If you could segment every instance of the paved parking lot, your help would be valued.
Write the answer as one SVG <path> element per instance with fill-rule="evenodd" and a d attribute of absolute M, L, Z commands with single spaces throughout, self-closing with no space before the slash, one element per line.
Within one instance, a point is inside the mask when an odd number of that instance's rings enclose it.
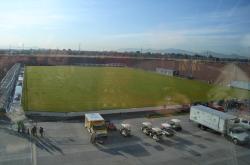
<path fill-rule="evenodd" d="M 229 165 L 233 164 L 250 165 L 250 146 L 236 146 L 220 135 L 205 131 L 199 130 L 196 125 L 188 120 L 188 115 L 182 116 L 174 117 L 182 120 L 183 132 L 178 132 L 175 137 L 170 138 L 164 137 L 163 141 L 159 143 L 142 133 L 140 129 L 140 125 L 142 121 L 151 121 L 153 125 L 158 126 L 163 122 L 171 118 L 158 118 L 150 119 L 142 118 L 128 119 L 124 120 L 120 119 L 113 120 L 118 127 L 121 122 L 126 122 L 131 123 L 133 136 L 128 138 L 124 138 L 117 132 L 110 133 L 108 140 L 104 145 L 93 145 L 89 142 L 90 138 L 82 123 L 78 122 L 48 122 L 38 123 L 38 127 L 41 126 L 45 128 L 45 138 L 31 138 L 28 136 L 21 136 L 14 132 L 7 129 L 0 129 L 0 158 L 0 164 L 8 165 L 17 164 L 23 165 L 36 164 L 40 165 L 44 164 L 48 165 L 53 164 L 64 165 L 71 164 L 75 165 L 82 164 L 103 164 L 115 164 L 124 164 L 128 165 L 139 164 L 167 164 L 174 165 L 178 164 L 182 165 L 201 164 L 214 164 L 218 165 L 225 164 Z"/>

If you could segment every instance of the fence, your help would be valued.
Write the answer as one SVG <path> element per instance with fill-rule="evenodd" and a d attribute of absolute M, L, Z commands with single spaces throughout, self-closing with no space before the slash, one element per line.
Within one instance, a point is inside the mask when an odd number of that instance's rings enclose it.
<path fill-rule="evenodd" d="M 10 103 L 12 99 L 12 96 L 14 89 L 18 76 L 21 66 L 21 65 L 22 64 L 18 63 L 14 65 L 13 65 L 9 71 L 7 72 L 5 76 L 0 83 L 0 110 L 4 110 L 6 111 L 9 107 Z"/>

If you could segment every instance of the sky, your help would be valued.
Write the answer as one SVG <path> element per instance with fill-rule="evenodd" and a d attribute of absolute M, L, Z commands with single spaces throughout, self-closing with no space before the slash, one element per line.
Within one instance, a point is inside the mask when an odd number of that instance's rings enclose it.
<path fill-rule="evenodd" d="M 250 0 L 211 0 L 207 1 L 203 0 L 9 0 L 0 2 L 0 48 L 27 48 L 34 47 L 38 48 L 65 49 L 78 49 L 80 44 L 81 50 L 116 50 L 128 48 L 149 49 L 163 49 L 172 48 L 181 49 L 198 52 L 209 50 L 221 53 L 231 54 L 235 53 L 241 55 L 250 56 Z"/>

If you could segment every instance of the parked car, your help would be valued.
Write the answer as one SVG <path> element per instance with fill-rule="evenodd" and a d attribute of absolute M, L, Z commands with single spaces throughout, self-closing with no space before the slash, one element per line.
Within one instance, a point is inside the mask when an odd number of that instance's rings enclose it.
<path fill-rule="evenodd" d="M 175 130 L 176 131 L 181 131 L 182 129 L 182 127 L 180 123 L 182 122 L 178 119 L 171 119 L 169 125 L 170 123 L 171 128 Z"/>
<path fill-rule="evenodd" d="M 163 135 L 164 135 L 168 137 L 170 137 L 174 136 L 175 133 L 173 129 L 172 129 L 170 124 L 168 123 L 163 123 L 161 124 L 161 128 Z"/>
<path fill-rule="evenodd" d="M 125 137 L 131 136 L 131 125 L 126 123 L 122 123 L 121 126 L 120 130 L 120 134 Z"/>
<path fill-rule="evenodd" d="M 105 123 L 108 131 L 116 131 L 117 129 L 114 123 L 109 120 L 106 120 Z"/>

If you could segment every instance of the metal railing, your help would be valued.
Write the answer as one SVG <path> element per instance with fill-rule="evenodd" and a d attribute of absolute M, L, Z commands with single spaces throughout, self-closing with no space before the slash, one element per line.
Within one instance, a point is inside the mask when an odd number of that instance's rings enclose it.
<path fill-rule="evenodd" d="M 7 110 L 9 107 L 10 103 L 12 99 L 12 94 L 14 90 L 14 89 L 18 76 L 21 66 L 21 64 L 20 63 L 16 63 L 16 64 L 12 66 L 6 74 L 4 78 L 1 80 L 0 85 L 0 109 L 5 110 Z"/>

